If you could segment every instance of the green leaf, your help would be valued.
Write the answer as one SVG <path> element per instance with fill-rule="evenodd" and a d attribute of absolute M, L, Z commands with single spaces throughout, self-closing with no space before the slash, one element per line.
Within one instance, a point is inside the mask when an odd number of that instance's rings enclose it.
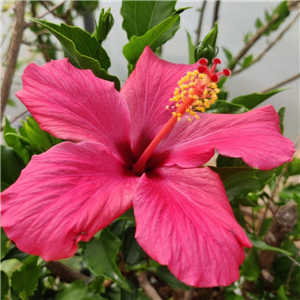
<path fill-rule="evenodd" d="M 278 114 L 280 121 L 280 129 L 282 135 L 284 132 L 284 119 L 285 111 L 285 107 L 281 107 L 278 112 Z"/>
<path fill-rule="evenodd" d="M 195 61 L 197 61 L 201 58 L 205 58 L 208 60 L 208 64 L 212 64 L 212 60 L 215 56 L 217 52 L 216 44 L 218 33 L 218 26 L 216 22 L 214 26 L 212 29 L 206 36 L 200 44 L 200 46 L 196 47 L 194 55 L 195 59 Z"/>
<path fill-rule="evenodd" d="M 139 262 L 139 261 L 143 256 L 144 252 L 143 250 L 137 242 L 135 238 L 135 227 L 131 226 L 132 227 L 127 228 L 124 233 L 124 239 L 122 247 L 122 252 L 124 256 L 124 260 L 127 264 L 132 265 L 133 265 Z"/>
<path fill-rule="evenodd" d="M 274 31 L 278 29 L 279 27 L 285 20 L 289 15 L 290 13 L 289 8 L 287 4 L 287 1 L 283 1 L 279 3 L 279 4 L 273 11 L 272 15 L 269 17 L 271 18 L 276 14 L 280 15 L 276 22 L 273 23 L 269 28 L 265 35 L 267 35 L 272 31 Z"/>
<path fill-rule="evenodd" d="M 62 300 L 73 299 L 80 300 L 84 299 L 85 295 L 86 297 L 88 292 L 88 287 L 86 286 L 82 280 L 78 280 L 71 283 L 67 286 L 63 286 L 65 287 L 61 290 L 59 292 L 55 298 L 55 300 Z"/>
<path fill-rule="evenodd" d="M 176 278 L 169 270 L 166 266 L 159 266 L 156 270 L 156 274 L 162 279 L 167 282 L 168 285 L 175 289 L 188 290 L 190 289 L 190 287 L 177 279 Z"/>
<path fill-rule="evenodd" d="M 250 94 L 236 97 L 237 98 L 232 99 L 231 103 L 239 104 L 244 106 L 248 109 L 251 109 L 258 105 L 275 94 L 282 91 L 282 89 L 275 89 L 277 90 L 269 91 L 271 92 L 261 94 L 255 93 Z"/>
<path fill-rule="evenodd" d="M 300 175 L 300 158 L 294 157 L 293 158 L 292 162 L 290 162 L 287 166 L 287 171 L 285 176 L 287 177 L 289 176 Z"/>
<path fill-rule="evenodd" d="M 246 280 L 252 281 L 256 281 L 258 278 L 260 274 L 261 270 L 259 261 L 257 253 L 257 250 L 256 252 L 254 248 L 249 255 L 246 258 L 243 263 L 241 267 L 241 276 L 244 276 Z"/>
<path fill-rule="evenodd" d="M 9 291 L 9 279 L 6 273 L 5 272 L 1 270 L 1 299 L 7 299 L 7 297 L 6 297 Z"/>
<path fill-rule="evenodd" d="M 12 107 L 16 107 L 16 105 L 15 101 L 9 98 L 7 102 L 7 106 L 8 105 Z"/>
<path fill-rule="evenodd" d="M 159 24 L 172 15 L 175 11 L 175 7 L 176 1 L 122 1 L 121 14 L 123 18 L 122 26 L 126 33 L 129 41 L 132 36 L 143 36 L 148 31 L 154 27 Z"/>
<path fill-rule="evenodd" d="M 32 19 L 30 20 L 48 29 L 61 43 L 67 56 L 72 64 L 76 67 L 83 69 L 88 69 L 92 70 L 95 76 L 110 81 L 114 82 L 117 90 L 120 90 L 120 83 L 118 78 L 107 73 L 110 63 L 109 57 L 96 38 L 89 33 L 78 27 L 74 26 L 70 26 L 63 23 L 60 25 L 37 19 Z"/>
<path fill-rule="evenodd" d="M 244 69 L 251 65 L 251 64 L 253 60 L 253 55 L 250 55 L 244 58 L 242 63 L 241 65 L 241 69 Z"/>
<path fill-rule="evenodd" d="M 122 275 L 116 264 L 115 260 L 119 250 L 121 244 L 121 240 L 116 236 L 107 228 L 104 228 L 100 233 L 99 237 L 94 239 L 88 243 L 86 248 L 83 253 L 83 259 L 87 266 L 91 268 L 96 275 L 103 275 L 113 280 L 121 287 L 130 292 L 130 288 L 128 284 Z"/>
<path fill-rule="evenodd" d="M 33 294 L 38 284 L 38 279 L 41 273 L 41 268 L 37 265 L 38 257 L 36 256 L 30 256 L 24 260 L 21 269 L 16 271 L 12 274 L 12 284 L 11 282 L 12 287 L 15 291 L 19 293 L 19 297 L 24 300 L 26 299 Z"/>
<path fill-rule="evenodd" d="M 195 59 L 194 54 L 196 48 L 192 41 L 192 39 L 188 31 L 186 31 L 188 43 L 189 60 L 189 64 L 191 64 L 195 63 Z"/>
<path fill-rule="evenodd" d="M 234 114 L 243 113 L 248 111 L 249 110 L 242 105 L 231 103 L 228 102 L 223 100 L 217 100 L 210 108 L 205 111 L 208 113 L 215 113 L 230 114 Z"/>
<path fill-rule="evenodd" d="M 263 23 L 258 17 L 255 22 L 255 26 L 257 30 L 263 26 Z"/>
<path fill-rule="evenodd" d="M 279 198 L 290 199 L 294 199 L 295 197 L 295 195 L 300 195 L 300 183 L 296 184 L 291 184 L 286 187 L 279 192 L 278 195 L 281 197 Z"/>
<path fill-rule="evenodd" d="M 249 170 L 244 170 L 235 173 L 228 177 L 223 181 L 226 191 L 228 198 L 231 200 L 238 198 L 242 198 L 246 196 L 250 192 L 257 192 L 263 189 L 265 185 L 274 175 L 274 170 L 267 171 L 263 171 L 251 169 Z"/>
<path fill-rule="evenodd" d="M 2 227 L 1 230 L 1 260 L 3 259 L 8 252 L 10 247 L 8 245 L 9 240 L 4 231 Z"/>
<path fill-rule="evenodd" d="M 280 298 L 280 299 L 285 300 L 289 300 L 286 294 L 285 290 L 284 285 L 281 285 L 279 289 L 278 288 L 277 293 Z"/>
<path fill-rule="evenodd" d="M 33 118 L 34 117 L 27 117 L 25 123 L 22 119 L 22 122 L 23 126 L 19 129 L 20 135 L 24 140 L 28 142 L 35 153 L 42 153 L 49 149 L 53 146 L 61 142 L 62 140 L 55 138 L 48 133 L 42 130 L 41 129 L 39 125 Z"/>
<path fill-rule="evenodd" d="M 4 139 L 7 145 L 13 148 L 20 158 L 22 158 L 23 162 L 26 164 L 28 163 L 33 153 L 29 150 L 19 138 L 17 132 L 10 124 L 7 118 L 5 118 L 5 125 L 3 131 L 4 135 Z"/>
<path fill-rule="evenodd" d="M 136 36 L 132 36 L 129 42 L 123 48 L 123 54 L 130 64 L 134 66 L 146 46 L 149 45 L 153 51 L 158 47 L 165 43 L 168 40 L 172 38 L 179 27 L 180 17 L 180 13 L 186 9 L 182 9 L 177 11 L 171 16 L 166 19 L 148 31 L 142 36 L 138 37 Z"/>
<path fill-rule="evenodd" d="M 222 48 L 227 59 L 227 64 L 229 64 L 231 62 L 232 58 L 233 57 L 231 52 L 226 48 L 222 47 Z"/>
<path fill-rule="evenodd" d="M 98 0 L 94 1 L 75 1 L 73 4 L 73 6 L 77 13 L 84 16 L 85 15 L 89 12 L 91 12 L 98 8 L 99 2 Z"/>
<path fill-rule="evenodd" d="M 255 248 L 262 250 L 268 251 L 272 251 L 288 255 L 292 255 L 293 254 L 285 250 L 275 247 L 271 246 L 267 244 L 260 238 L 256 236 L 248 234 L 248 238 Z"/>
<path fill-rule="evenodd" d="M 21 158 L 17 155 L 13 149 L 5 147 L 4 145 L 1 145 L 1 191 L 2 191 L 8 187 L 16 181 L 25 165 Z"/>

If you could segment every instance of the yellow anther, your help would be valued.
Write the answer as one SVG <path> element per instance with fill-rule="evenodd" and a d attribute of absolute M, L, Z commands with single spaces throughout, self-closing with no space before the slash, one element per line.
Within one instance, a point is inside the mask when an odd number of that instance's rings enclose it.
<path fill-rule="evenodd" d="M 196 84 L 196 82 L 190 82 L 189 85 L 189 87 L 197 85 Z"/>
<path fill-rule="evenodd" d="M 176 117 L 181 117 L 183 115 L 180 113 L 175 114 L 178 116 Z"/>
<path fill-rule="evenodd" d="M 166 109 L 169 110 L 169 105 L 168 106 L 167 104 Z"/>
<path fill-rule="evenodd" d="M 190 109 L 187 108 L 186 111 L 188 114 L 190 111 Z"/>
<path fill-rule="evenodd" d="M 198 120 L 200 118 L 197 114 L 193 117 L 196 117 L 194 118 Z"/>
<path fill-rule="evenodd" d="M 189 121 L 190 123 L 192 120 L 190 117 L 186 119 Z"/>
<path fill-rule="evenodd" d="M 176 112 L 172 112 L 172 114 L 175 118 L 176 116 Z"/>
<path fill-rule="evenodd" d="M 177 108 L 181 106 L 181 104 L 177 103 L 175 105 Z"/>
<path fill-rule="evenodd" d="M 204 100 L 204 105 L 206 108 L 210 108 L 210 101 L 207 99 Z"/>
<path fill-rule="evenodd" d="M 181 119 L 181 117 L 177 117 L 177 118 L 178 123 Z"/>

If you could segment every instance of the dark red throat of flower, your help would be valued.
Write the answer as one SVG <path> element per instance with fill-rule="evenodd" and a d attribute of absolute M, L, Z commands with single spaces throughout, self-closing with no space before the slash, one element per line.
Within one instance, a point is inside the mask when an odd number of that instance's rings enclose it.
<path fill-rule="evenodd" d="M 152 153 L 163 138 L 174 126 L 179 121 L 180 121 L 183 115 L 188 115 L 187 119 L 190 123 L 194 119 L 199 119 L 199 113 L 204 112 L 218 99 L 217 95 L 220 91 L 218 88 L 216 83 L 218 82 L 221 75 L 228 77 L 231 73 L 229 69 L 224 69 L 219 72 L 215 72 L 217 65 L 221 64 L 221 60 L 217 58 L 213 59 L 213 65 L 209 68 L 207 59 L 201 58 L 199 61 L 199 65 L 197 69 L 192 72 L 188 72 L 185 76 L 178 81 L 178 85 L 175 89 L 173 97 L 168 100 L 173 104 L 165 106 L 169 110 L 173 110 L 171 118 L 167 122 L 145 150 L 133 167 L 136 174 L 140 175 L 144 172 L 146 164 Z"/>

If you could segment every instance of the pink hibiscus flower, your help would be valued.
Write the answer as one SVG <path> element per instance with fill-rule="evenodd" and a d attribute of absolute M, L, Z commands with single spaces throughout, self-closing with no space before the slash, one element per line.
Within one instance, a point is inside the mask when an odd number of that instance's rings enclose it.
<path fill-rule="evenodd" d="M 17 95 L 35 118 L 43 130 L 50 132 L 53 136 L 74 142 L 64 142 L 39 155 L 34 156 L 17 181 L 2 194 L 2 225 L 9 238 L 14 241 L 19 249 L 48 261 L 70 257 L 76 253 L 78 241 L 89 241 L 95 234 L 133 206 L 136 220 L 136 239 L 149 256 L 163 265 L 167 265 L 176 277 L 189 285 L 205 287 L 230 284 L 239 278 L 239 266 L 244 258 L 243 247 L 251 247 L 251 243 L 235 219 L 219 175 L 207 167 L 199 168 L 214 155 L 215 149 L 225 156 L 240 157 L 252 167 L 268 170 L 291 160 L 294 150 L 292 143 L 279 133 L 279 118 L 271 105 L 242 114 L 231 115 L 196 113 L 191 108 L 202 111 L 216 100 L 217 87 L 210 80 L 218 80 L 213 68 L 209 71 L 203 60 L 193 65 L 174 64 L 158 59 L 147 46 L 133 71 L 120 93 L 115 90 L 113 83 L 95 77 L 91 71 L 75 69 L 66 59 L 51 62 L 41 67 L 34 64 L 28 66 L 23 76 L 24 88 Z M 177 110 L 172 113 L 165 107 L 171 103 Z M 206 75 L 198 75 L 197 68 Z"/>

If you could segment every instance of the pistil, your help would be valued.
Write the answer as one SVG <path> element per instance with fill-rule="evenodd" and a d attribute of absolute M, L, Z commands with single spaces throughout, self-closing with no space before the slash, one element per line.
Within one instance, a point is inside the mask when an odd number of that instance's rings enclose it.
<path fill-rule="evenodd" d="M 161 141 L 170 131 L 178 121 L 180 121 L 182 116 L 187 112 L 191 117 L 188 117 L 188 121 L 192 121 L 192 117 L 199 120 L 198 114 L 194 111 L 201 112 L 205 112 L 206 109 L 218 99 L 216 95 L 219 91 L 216 85 L 219 79 L 219 75 L 229 76 L 231 72 L 225 68 L 222 72 L 214 73 L 217 64 L 222 62 L 217 58 L 213 60 L 213 65 L 211 69 L 207 68 L 207 59 L 200 59 L 199 62 L 200 66 L 194 72 L 190 72 L 178 82 L 178 88 L 175 89 L 174 93 L 174 97 L 170 99 L 170 102 L 174 102 L 176 106 L 171 106 L 177 110 L 173 113 L 171 117 L 151 142 L 134 165 L 133 168 L 136 174 L 140 175 L 145 171 L 145 167 L 147 162 L 157 146 Z M 165 108 L 170 109 L 170 105 Z"/>

